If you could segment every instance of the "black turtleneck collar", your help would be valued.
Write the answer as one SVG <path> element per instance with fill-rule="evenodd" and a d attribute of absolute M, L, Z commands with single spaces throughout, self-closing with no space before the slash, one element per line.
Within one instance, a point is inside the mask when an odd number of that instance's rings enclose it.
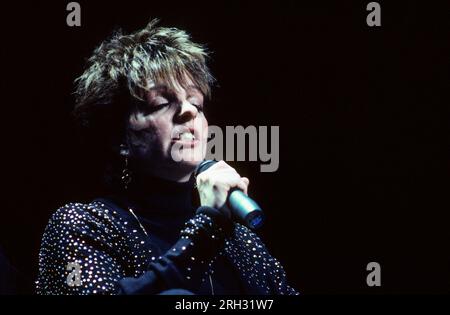
<path fill-rule="evenodd" d="M 154 176 L 134 176 L 124 195 L 129 202 L 137 208 L 136 210 L 140 216 L 151 218 L 156 216 L 159 217 L 176 217 L 180 219 L 185 219 L 192 216 L 195 211 L 195 206 L 193 203 L 194 186 L 195 180 L 192 175 L 187 182 L 177 182 L 164 179 Z"/>

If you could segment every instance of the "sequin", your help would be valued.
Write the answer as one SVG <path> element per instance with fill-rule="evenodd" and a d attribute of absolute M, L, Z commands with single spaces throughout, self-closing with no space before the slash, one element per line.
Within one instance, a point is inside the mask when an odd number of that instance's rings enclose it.
<path fill-rule="evenodd" d="M 35 290 L 39 294 L 118 294 L 118 282 L 125 278 L 138 278 L 148 270 L 150 264 L 155 264 L 166 257 L 156 255 L 147 244 L 151 244 L 151 230 L 147 236 L 138 223 L 123 217 L 119 212 L 109 210 L 102 202 L 95 201 L 88 204 L 70 203 L 57 210 L 50 219 L 44 233 L 39 254 L 39 271 Z M 236 223 L 232 234 L 224 239 L 224 230 L 214 228 L 210 217 L 204 214 L 199 214 L 187 222 L 185 227 L 180 233 L 183 244 L 169 251 L 175 255 L 187 255 L 187 264 L 184 272 L 186 281 L 195 281 L 197 277 L 194 270 L 204 270 L 199 281 L 204 282 L 206 276 L 214 274 L 214 268 L 218 255 L 224 255 L 238 269 L 243 282 L 262 288 L 262 294 L 298 294 L 298 292 L 287 284 L 285 273 L 280 263 L 269 254 L 258 236 L 247 228 Z M 200 239 L 205 232 L 202 226 L 206 228 L 211 244 L 221 244 L 222 249 L 212 257 L 196 257 L 198 250 L 202 245 Z M 77 264 L 81 268 L 77 270 L 69 267 Z M 78 272 L 79 282 L 74 281 Z"/>

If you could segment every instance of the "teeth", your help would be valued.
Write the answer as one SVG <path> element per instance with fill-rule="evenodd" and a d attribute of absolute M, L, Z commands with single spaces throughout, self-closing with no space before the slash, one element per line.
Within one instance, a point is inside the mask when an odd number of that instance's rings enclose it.
<path fill-rule="evenodd" d="M 188 132 L 184 132 L 180 134 L 180 140 L 195 140 L 195 136 L 192 133 Z"/>

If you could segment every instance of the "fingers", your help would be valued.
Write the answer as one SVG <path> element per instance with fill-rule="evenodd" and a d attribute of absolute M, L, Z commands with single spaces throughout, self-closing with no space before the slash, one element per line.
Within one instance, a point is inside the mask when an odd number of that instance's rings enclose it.
<path fill-rule="evenodd" d="M 244 182 L 245 186 L 245 189 L 243 190 L 246 195 L 248 195 L 248 191 L 249 179 L 247 177 L 243 177 L 240 179 Z"/>
<path fill-rule="evenodd" d="M 244 192 L 245 193 L 247 189 L 247 186 L 244 181 L 243 182 L 241 178 L 237 179 L 235 183 L 233 184 L 235 185 L 230 186 L 230 190 L 232 188 L 237 188 Z"/>
<path fill-rule="evenodd" d="M 211 166 L 211 167 L 197 176 L 197 188 L 199 191 L 202 205 L 209 205 L 218 208 L 220 208 L 226 200 L 228 194 L 231 189 L 236 188 L 242 191 L 247 195 L 248 191 L 249 179 L 245 177 L 241 177 L 236 170 L 223 161 L 220 161 Z"/>
<path fill-rule="evenodd" d="M 230 189 L 236 187 L 242 191 L 247 195 L 248 194 L 248 190 L 249 180 L 247 177 L 241 177 L 237 171 L 222 160 L 215 164 L 218 165 L 218 169 L 220 169 L 226 172 L 230 178 L 234 178 L 228 183 Z"/>
<path fill-rule="evenodd" d="M 227 165 L 226 167 L 223 166 L 218 169 L 214 170 L 214 176 L 211 171 L 211 180 L 217 184 L 220 184 L 226 186 L 226 190 L 229 190 L 233 188 L 238 188 L 246 194 L 248 193 L 249 179 L 245 177 L 241 177 L 236 171 L 235 169 Z"/>
<path fill-rule="evenodd" d="M 206 172 L 210 170 L 219 170 L 232 168 L 231 169 L 233 168 L 227 164 L 227 163 L 222 160 L 214 164 L 209 168 L 204 172 Z"/>

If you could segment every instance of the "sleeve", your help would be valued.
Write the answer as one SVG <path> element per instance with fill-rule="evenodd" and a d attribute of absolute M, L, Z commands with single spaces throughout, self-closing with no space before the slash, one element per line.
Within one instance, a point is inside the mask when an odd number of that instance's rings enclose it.
<path fill-rule="evenodd" d="M 268 276 L 271 289 L 271 294 L 282 295 L 299 295 L 299 292 L 291 286 L 289 284 L 286 273 L 283 267 L 280 262 L 266 251 L 267 255 L 270 256 L 269 261 L 271 271 Z"/>
<path fill-rule="evenodd" d="M 72 203 L 58 209 L 49 221 L 44 233 L 39 254 L 39 264 L 38 277 L 36 283 L 36 294 L 61 295 L 112 294 L 116 292 L 116 283 L 126 275 L 122 266 L 119 250 L 122 246 L 118 231 L 111 222 L 111 218 L 107 214 L 95 209 L 88 209 L 86 204 Z"/>
<path fill-rule="evenodd" d="M 195 216 L 185 224 L 185 228 L 181 232 L 181 238 L 166 253 L 157 260 L 149 264 L 148 269 L 143 275 L 137 278 L 127 277 L 119 281 L 120 293 L 125 294 L 156 294 L 174 288 L 180 288 L 193 291 L 198 288 L 208 275 L 209 265 L 212 260 L 216 257 L 220 249 L 223 247 L 226 237 L 231 234 L 234 226 L 231 221 L 214 208 L 208 207 L 199 207 Z"/>
<path fill-rule="evenodd" d="M 183 288 L 189 290 L 193 290 L 198 287 L 203 278 L 207 275 L 208 264 L 223 244 L 226 234 L 230 232 L 231 224 L 213 208 L 199 207 L 196 216 L 187 222 L 177 243 L 163 255 L 148 264 L 147 270 L 139 277 L 131 277 L 123 260 L 126 245 L 121 243 L 121 239 L 118 230 L 112 222 L 109 216 L 98 213 L 91 214 L 84 209 L 82 204 L 69 204 L 59 210 L 54 214 L 45 230 L 39 255 L 39 272 L 36 284 L 38 294 L 157 294 L 163 291 L 174 288 Z"/>
<path fill-rule="evenodd" d="M 264 294 L 275 295 L 299 295 L 298 291 L 289 285 L 286 273 L 280 262 L 270 254 L 260 237 L 246 227 L 238 224 L 234 232 L 234 237 L 228 241 L 225 250 L 231 259 L 235 261 L 235 264 L 240 264 L 242 270 L 246 270 L 250 274 L 259 275 L 259 285 L 264 288 Z"/>

